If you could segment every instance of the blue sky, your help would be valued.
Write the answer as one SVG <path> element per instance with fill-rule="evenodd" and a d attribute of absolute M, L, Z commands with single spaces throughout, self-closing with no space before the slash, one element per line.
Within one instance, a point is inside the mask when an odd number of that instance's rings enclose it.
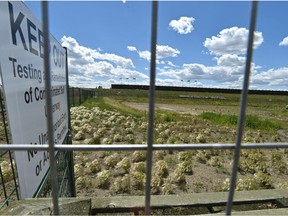
<path fill-rule="evenodd" d="M 69 68 L 69 81 L 71 86 L 88 87 L 94 87 L 101 86 L 109 88 L 112 83 L 133 84 L 149 84 L 151 21 L 151 1 L 140 1 L 109 1 L 105 2 L 93 1 L 49 1 L 50 17 L 50 31 L 58 41 L 68 48 Z M 246 48 L 248 34 L 251 4 L 247 1 L 236 2 L 232 1 L 217 2 L 197 1 L 159 1 L 159 8 L 157 48 L 157 85 L 218 87 L 223 88 L 241 88 L 245 64 Z M 259 1 L 259 6 L 255 36 L 252 74 L 250 88 L 255 89 L 287 89 L 288 77 L 288 35 L 287 20 L 288 2 Z M 37 17 L 41 20 L 41 10 L 40 3 L 25 1 L 25 3 Z"/>

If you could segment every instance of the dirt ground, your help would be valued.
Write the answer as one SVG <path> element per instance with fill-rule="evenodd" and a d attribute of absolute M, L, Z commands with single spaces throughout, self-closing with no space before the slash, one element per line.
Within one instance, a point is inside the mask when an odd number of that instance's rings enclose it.
<path fill-rule="evenodd" d="M 156 103 L 155 105 L 156 109 L 166 110 L 169 111 L 176 112 L 181 114 L 185 114 L 198 115 L 204 112 L 213 112 L 221 114 L 234 115 L 238 115 L 240 110 L 239 106 L 234 106 L 216 105 L 218 106 L 210 105 L 202 105 L 180 104 L 160 104 Z M 276 114 L 285 110 L 285 107 L 277 107 L 273 113 L 269 108 L 265 107 L 247 107 L 246 111 L 248 115 L 249 114 L 256 115 L 263 118 L 274 119 L 279 119 L 283 120 L 279 114 L 279 116 Z M 124 102 L 123 104 L 132 108 L 139 109 L 139 110 L 148 111 L 148 107 L 149 107 L 148 103 L 142 103 Z"/>
<path fill-rule="evenodd" d="M 155 107 L 156 109 L 160 109 L 164 110 L 177 112 L 183 114 L 188 113 L 194 115 L 198 115 L 204 112 L 219 112 L 223 111 L 225 113 L 231 113 L 236 114 L 239 109 L 236 107 L 231 108 L 231 106 L 227 107 L 228 106 L 216 106 L 218 107 L 205 105 L 206 106 L 200 105 L 187 105 L 183 104 L 179 105 L 175 104 L 157 104 L 156 102 Z M 125 102 L 124 104 L 127 106 L 137 109 L 145 111 L 148 111 L 148 106 L 150 106 L 146 103 L 137 103 Z"/>

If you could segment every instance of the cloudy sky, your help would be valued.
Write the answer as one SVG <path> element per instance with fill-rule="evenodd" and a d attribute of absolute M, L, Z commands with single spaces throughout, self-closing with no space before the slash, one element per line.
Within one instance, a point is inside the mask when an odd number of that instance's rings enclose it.
<path fill-rule="evenodd" d="M 70 85 L 82 87 L 94 87 L 101 86 L 109 88 L 113 83 L 132 84 L 149 84 L 150 57 L 151 17 L 151 2 L 145 1 L 141 2 L 128 0 L 103 2 L 95 1 L 82 2 L 68 1 L 49 1 L 50 17 L 50 31 L 61 44 L 68 48 L 69 79 Z M 251 3 L 246 1 L 235 2 L 226 1 L 222 2 L 190 1 L 179 2 L 175 1 L 159 1 L 159 8 L 157 48 L 157 85 L 182 86 L 193 86 L 228 88 L 241 88 L 246 58 L 246 48 L 249 25 Z M 253 67 L 250 89 L 259 89 L 288 90 L 288 35 L 287 20 L 288 2 L 274 2 L 260 1 L 259 6 L 254 44 Z M 40 20 L 41 17 L 40 2 L 28 2 L 24 2 Z"/>

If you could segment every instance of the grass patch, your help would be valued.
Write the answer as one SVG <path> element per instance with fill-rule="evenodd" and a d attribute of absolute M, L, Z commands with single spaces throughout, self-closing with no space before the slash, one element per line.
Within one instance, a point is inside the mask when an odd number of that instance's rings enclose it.
<path fill-rule="evenodd" d="M 178 113 L 173 111 L 169 111 L 160 109 L 156 109 L 155 112 L 155 116 L 154 118 L 156 122 L 163 123 L 177 122 L 180 121 L 185 120 L 185 117 L 182 115 Z"/>
<path fill-rule="evenodd" d="M 137 109 L 135 109 L 125 105 L 117 100 L 116 100 L 109 98 L 105 98 L 107 97 L 103 98 L 104 102 L 104 104 L 108 107 L 113 109 L 114 111 L 115 109 L 119 112 L 127 115 L 131 115 L 131 114 L 136 117 L 143 117 L 145 116 L 145 112 Z"/>
<path fill-rule="evenodd" d="M 140 110 L 134 109 L 130 107 L 123 104 L 117 100 L 106 97 L 99 97 L 97 98 L 92 98 L 85 100 L 86 101 L 81 104 L 82 105 L 88 108 L 92 108 L 96 106 L 100 108 L 102 110 L 116 111 L 122 113 L 120 114 L 128 115 L 132 115 L 136 117 L 145 117 L 145 112 Z"/>
<path fill-rule="evenodd" d="M 161 122 L 176 122 L 177 120 L 177 114 L 175 113 L 173 113 L 161 110 L 162 111 L 158 110 L 160 111 L 156 111 L 156 119 Z"/>
<path fill-rule="evenodd" d="M 247 115 L 246 118 L 245 126 L 252 129 L 256 129 L 268 131 L 277 129 L 281 127 L 281 123 L 267 119 L 262 119 L 257 116 L 253 115 Z M 213 113 L 214 112 L 205 112 L 199 115 L 203 119 L 211 121 L 216 124 L 225 125 L 236 126 L 238 121 L 238 116 L 234 115 L 229 115 Z"/>
<path fill-rule="evenodd" d="M 211 121 L 214 123 L 224 125 L 237 125 L 237 123 L 238 119 L 236 115 L 228 115 L 218 114 L 211 112 L 205 112 L 199 115 L 203 119 Z"/>
<path fill-rule="evenodd" d="M 253 129 L 262 129 L 264 130 L 277 129 L 281 127 L 281 124 L 275 121 L 270 120 L 266 119 L 262 119 L 256 116 L 252 115 L 248 115 L 246 119 L 246 126 Z"/>
<path fill-rule="evenodd" d="M 91 109 L 92 108 L 96 106 L 98 106 L 102 111 L 101 107 L 103 107 L 103 100 L 100 99 L 102 98 L 90 98 L 86 100 L 82 103 L 81 102 L 81 106 L 84 106 Z"/>

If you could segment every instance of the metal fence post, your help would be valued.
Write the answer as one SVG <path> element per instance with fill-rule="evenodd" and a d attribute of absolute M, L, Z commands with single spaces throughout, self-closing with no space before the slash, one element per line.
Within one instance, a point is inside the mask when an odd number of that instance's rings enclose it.
<path fill-rule="evenodd" d="M 79 94 L 78 92 L 79 96 L 79 105 L 81 105 L 81 90 L 82 89 L 78 88 Z"/>
<path fill-rule="evenodd" d="M 256 25 L 257 11 L 258 2 L 253 0 L 252 5 L 250 21 L 250 26 L 248 40 L 247 49 L 246 62 L 244 79 L 243 84 L 243 88 L 242 90 L 240 110 L 238 121 L 238 125 L 236 141 L 236 146 L 234 152 L 233 164 L 231 174 L 231 178 L 229 191 L 227 204 L 226 211 L 226 215 L 230 215 L 231 213 L 233 203 L 233 199 L 236 185 L 237 177 L 238 166 L 240 157 L 241 145 L 242 138 L 244 129 L 247 101 L 249 84 L 249 80 L 251 71 L 251 66 L 253 50 L 254 33 Z"/>
<path fill-rule="evenodd" d="M 68 62 L 68 54 L 67 49 L 65 46 L 66 58 L 66 84 L 67 96 L 67 100 L 68 108 L 67 106 L 68 112 L 68 129 L 67 140 L 67 144 L 72 144 L 72 130 L 71 123 L 70 104 L 70 98 L 69 85 L 69 81 Z M 71 194 L 74 197 L 76 197 L 75 184 L 74 170 L 74 166 L 73 151 L 65 153 L 68 154 L 68 161 L 69 177 L 69 182 Z"/>
<path fill-rule="evenodd" d="M 6 111 L 3 104 L 3 100 L 4 100 L 2 96 L 2 90 L 1 88 L 0 96 L 1 112 L 3 122 L 4 126 L 5 137 L 6 139 L 6 143 L 9 144 L 9 138 L 8 134 L 6 121 L 5 116 L 5 111 Z"/>
<path fill-rule="evenodd" d="M 17 198 L 19 201 L 19 197 L 18 186 L 15 173 L 15 169 L 13 163 L 11 151 L 9 151 L 9 156 L 10 164 L 12 172 L 14 184 Z"/>
<path fill-rule="evenodd" d="M 6 201 L 8 196 L 7 195 L 6 188 L 3 175 L 2 168 L 0 164 L 0 176 L 2 184 L 4 196 L 5 198 Z M 6 203 L 7 207 L 9 204 L 7 200 Z"/>
<path fill-rule="evenodd" d="M 149 100 L 149 122 L 148 126 L 147 145 L 146 179 L 145 198 L 145 215 L 150 215 L 151 213 L 150 205 L 151 201 L 151 191 L 152 159 L 153 152 L 154 132 L 154 121 L 155 99 L 155 89 L 156 67 L 156 53 L 157 33 L 157 29 L 158 7 L 158 2 L 153 0 L 152 4 L 152 8 L 151 41 L 151 50 L 150 73 L 150 77 Z"/>
<path fill-rule="evenodd" d="M 50 46 L 49 34 L 48 1 L 42 1 L 42 18 L 44 45 L 44 59 L 45 81 L 46 102 L 47 112 L 47 119 L 48 139 L 49 147 L 50 167 L 52 191 L 53 212 L 55 215 L 59 215 L 59 210 L 58 195 L 59 193 L 57 175 L 57 167 L 55 154 L 54 141 L 53 118 L 52 104 L 51 81 L 50 58 L 49 48 Z"/>
<path fill-rule="evenodd" d="M 72 92 L 72 100 L 73 108 L 75 106 L 75 102 L 74 98 L 75 100 L 74 91 L 74 87 L 71 88 Z"/>

